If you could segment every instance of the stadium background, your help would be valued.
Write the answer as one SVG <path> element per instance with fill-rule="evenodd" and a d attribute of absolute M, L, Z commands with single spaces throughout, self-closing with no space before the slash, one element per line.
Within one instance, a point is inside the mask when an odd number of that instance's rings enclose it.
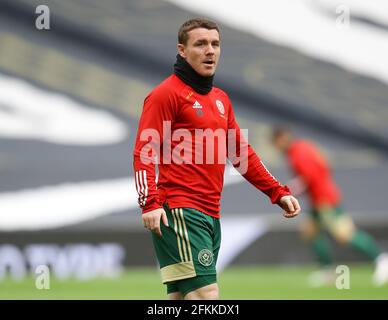
<path fill-rule="evenodd" d="M 125 269 L 137 268 L 141 278 L 128 282 L 128 290 L 133 291 L 154 273 L 157 282 L 156 263 L 148 233 L 142 227 L 136 201 L 132 167 L 132 150 L 143 99 L 150 90 L 171 72 L 174 61 L 177 29 L 182 22 L 194 16 L 206 16 L 218 20 L 222 30 L 222 55 L 215 83 L 230 94 L 241 127 L 249 130 L 249 141 L 271 170 L 280 180 L 285 181 L 290 177 L 281 158 L 270 146 L 268 141 L 271 124 L 288 123 L 301 136 L 315 140 L 330 159 L 344 196 L 343 205 L 359 225 L 374 235 L 383 249 L 388 250 L 388 219 L 386 206 L 388 170 L 388 90 L 388 69 L 383 59 L 388 54 L 386 5 L 378 1 L 372 5 L 357 1 L 298 1 L 317 21 L 324 21 L 319 30 L 308 24 L 310 17 L 291 10 L 284 16 L 285 2 L 243 1 L 238 13 L 216 1 L 208 7 L 204 1 L 76 0 L 61 1 L 1 0 L 0 5 L 0 287 L 11 288 L 18 286 L 11 279 L 23 279 L 40 264 L 48 264 L 55 278 L 63 279 L 75 278 L 82 282 L 103 276 L 117 277 Z M 243 180 L 227 175 L 222 204 L 223 242 L 219 268 L 226 270 L 248 266 L 300 266 L 311 265 L 314 261 L 310 251 L 300 240 L 297 231 L 299 220 L 285 221 L 265 197 Z M 249 12 L 255 12 L 254 19 L 267 18 L 285 30 L 290 22 L 306 19 L 304 30 L 309 29 L 309 46 L 319 48 L 323 41 L 327 50 L 312 50 L 297 42 L 302 35 L 287 36 L 296 42 L 287 42 L 280 36 L 259 28 Z M 50 8 L 50 30 L 37 30 L 35 8 L 43 4 Z M 350 249 L 334 247 L 338 263 L 361 263 L 365 261 Z M 345 3 L 351 8 L 351 26 L 342 29 L 338 26 L 336 8 Z M 152 272 L 142 276 L 141 270 L 151 268 Z M 338 45 L 330 31 L 340 36 Z M 261 275 L 272 274 L 263 267 Z M 351 47 L 354 43 L 347 39 L 356 39 L 357 48 Z M 74 290 L 69 297 L 78 297 Z M 4 290 L 1 298 L 9 297 Z M 364 55 L 354 54 L 364 50 Z"/>

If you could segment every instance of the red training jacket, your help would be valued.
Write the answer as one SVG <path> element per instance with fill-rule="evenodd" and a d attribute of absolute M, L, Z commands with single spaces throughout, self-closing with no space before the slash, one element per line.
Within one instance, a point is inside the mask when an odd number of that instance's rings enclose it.
<path fill-rule="evenodd" d="M 282 196 L 290 194 L 288 187 L 281 185 L 269 172 L 250 146 L 244 139 L 235 118 L 231 103 L 226 93 L 215 87 L 207 94 L 203 95 L 199 94 L 173 74 L 163 81 L 146 97 L 139 125 L 134 153 L 134 167 L 137 191 L 139 195 L 139 203 L 143 213 L 159 208 L 166 202 L 170 208 L 193 208 L 219 219 L 220 198 L 223 184 L 226 154 L 235 167 L 248 181 L 267 195 L 273 203 L 277 203 Z M 209 141 L 201 135 L 197 136 L 197 131 L 206 130 L 219 133 L 220 137 Z M 243 153 L 240 144 L 247 152 L 247 156 L 239 159 Z M 235 154 L 228 143 L 237 145 Z M 159 175 L 156 183 L 156 164 L 158 164 Z M 235 135 L 228 136 L 229 129 L 234 129 Z M 211 152 L 215 153 L 213 162 Z M 207 158 L 209 151 L 211 155 Z"/>
<path fill-rule="evenodd" d="M 306 186 L 308 195 L 313 206 L 315 207 L 323 205 L 328 205 L 335 206 L 339 204 L 341 200 L 340 192 L 332 176 L 331 169 L 328 162 L 315 146 L 313 143 L 303 140 L 295 140 L 292 144 L 287 153 L 288 159 L 291 166 L 294 171 L 303 181 Z"/>

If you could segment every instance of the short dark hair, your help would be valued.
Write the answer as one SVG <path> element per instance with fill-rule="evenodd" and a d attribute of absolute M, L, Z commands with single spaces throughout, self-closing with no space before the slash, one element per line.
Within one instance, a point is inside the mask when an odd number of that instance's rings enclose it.
<path fill-rule="evenodd" d="M 292 131 L 291 130 L 288 126 L 284 125 L 277 125 L 273 127 L 272 132 L 272 141 L 277 141 L 275 140 L 282 136 L 286 134 L 288 134 L 292 135 Z"/>
<path fill-rule="evenodd" d="M 178 32 L 178 43 L 181 44 L 186 44 L 189 36 L 188 37 L 188 32 L 189 32 L 194 29 L 199 28 L 203 28 L 211 30 L 215 29 L 216 30 L 220 33 L 218 25 L 214 22 L 210 20 L 203 18 L 195 18 L 187 21 L 182 24 Z"/>

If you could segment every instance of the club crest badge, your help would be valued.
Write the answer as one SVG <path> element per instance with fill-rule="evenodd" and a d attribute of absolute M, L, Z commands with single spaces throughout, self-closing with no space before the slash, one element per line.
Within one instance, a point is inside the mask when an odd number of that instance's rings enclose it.
<path fill-rule="evenodd" d="M 220 100 L 216 100 L 216 105 L 220 113 L 223 115 L 225 114 L 225 109 L 223 104 Z"/>
<path fill-rule="evenodd" d="M 198 255 L 198 261 L 204 266 L 210 266 L 213 262 L 213 254 L 210 250 L 206 249 L 204 249 L 200 251 Z"/>

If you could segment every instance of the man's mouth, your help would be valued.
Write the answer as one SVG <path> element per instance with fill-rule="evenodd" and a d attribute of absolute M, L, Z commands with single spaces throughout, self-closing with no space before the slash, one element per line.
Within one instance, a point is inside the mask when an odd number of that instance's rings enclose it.
<path fill-rule="evenodd" d="M 205 60 L 203 63 L 207 65 L 211 66 L 215 64 L 215 61 L 208 59 L 210 60 Z"/>

